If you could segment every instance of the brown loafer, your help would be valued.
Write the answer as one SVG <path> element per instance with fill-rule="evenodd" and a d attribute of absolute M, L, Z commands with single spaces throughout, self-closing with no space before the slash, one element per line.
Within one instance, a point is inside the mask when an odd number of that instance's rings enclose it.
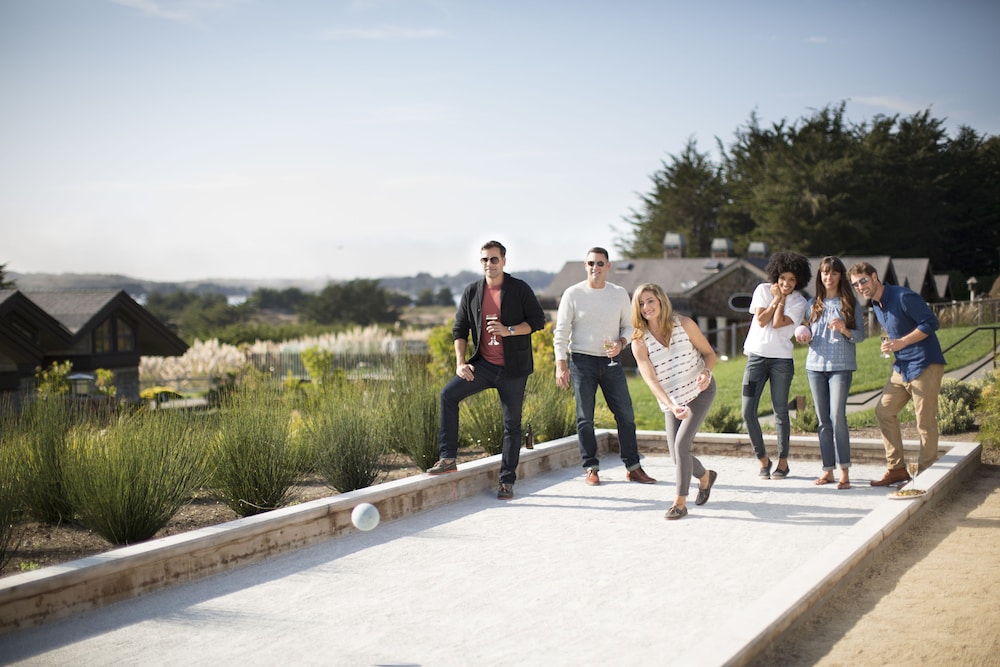
<path fill-rule="evenodd" d="M 598 469 L 594 468 L 588 468 L 586 472 L 585 482 L 589 485 L 594 486 L 600 485 L 600 481 L 598 473 Z"/>
<path fill-rule="evenodd" d="M 699 488 L 695 502 L 696 505 L 704 505 L 709 499 L 711 490 L 717 478 L 717 472 L 713 470 L 708 470 L 709 478 L 709 482 L 707 488 Z"/>
<path fill-rule="evenodd" d="M 911 478 L 909 474 L 905 469 L 901 468 L 902 469 L 889 469 L 880 480 L 871 480 L 870 485 L 875 487 L 888 486 L 904 482 L 908 482 Z"/>
<path fill-rule="evenodd" d="M 626 478 L 628 481 L 646 484 L 652 484 L 656 483 L 656 480 L 647 475 L 641 467 L 639 467 L 633 470 L 627 471 Z"/>

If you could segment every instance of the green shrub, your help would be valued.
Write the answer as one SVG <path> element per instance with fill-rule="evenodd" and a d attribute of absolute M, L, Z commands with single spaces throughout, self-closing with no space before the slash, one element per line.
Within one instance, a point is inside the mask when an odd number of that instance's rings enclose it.
<path fill-rule="evenodd" d="M 18 448 L 11 442 L 0 439 L 0 568 L 4 567 L 9 561 L 13 552 L 19 548 L 24 531 L 24 503 L 23 478 Z M 0 398 L 3 403 L 0 409 L 5 410 L 4 414 L 12 414 L 13 408 Z M 8 432 L 5 427 L 0 436 Z M 5 422 L 4 427 L 9 426 Z M 6 412 L 10 408 L 10 413 Z"/>
<path fill-rule="evenodd" d="M 971 409 L 975 407 L 979 401 L 982 392 L 983 384 L 980 382 L 970 382 L 962 381 L 952 378 L 946 378 L 942 381 L 940 396 L 954 402 L 962 401 Z"/>
<path fill-rule="evenodd" d="M 14 427 L 11 439 L 21 448 L 25 499 L 27 513 L 43 523 L 56 524 L 73 519 L 75 512 L 64 486 L 64 475 L 66 451 L 70 432 L 76 425 L 85 423 L 85 416 L 80 404 L 67 397 L 52 394 L 39 396 L 23 409 Z"/>
<path fill-rule="evenodd" d="M 250 516 L 282 506 L 286 501 L 289 490 L 296 480 L 302 468 L 301 451 L 290 436 L 291 411 L 282 396 L 280 383 L 261 377 L 250 375 L 226 395 L 219 414 L 219 429 L 212 446 L 212 463 L 214 467 L 214 483 L 223 501 L 239 515 Z"/>
<path fill-rule="evenodd" d="M 791 423 L 792 430 L 797 432 L 814 433 L 818 431 L 819 422 L 815 407 L 811 402 L 807 401 L 803 409 L 795 411 L 795 416 Z"/>
<path fill-rule="evenodd" d="M 1000 373 L 990 373 L 986 378 L 982 387 L 980 397 L 976 409 L 980 423 L 978 438 L 984 448 L 1000 449 Z"/>
<path fill-rule="evenodd" d="M 700 430 L 707 432 L 722 433 L 740 433 L 742 426 L 742 412 L 730 405 L 722 404 L 714 404 L 705 419 Z"/>
<path fill-rule="evenodd" d="M 544 374 L 536 370 L 529 378 L 522 417 L 522 421 L 526 428 L 530 425 L 536 442 L 541 442 L 558 439 L 575 433 L 576 427 L 575 400 L 572 390 L 562 390 L 555 383 L 554 374 Z"/>
<path fill-rule="evenodd" d="M 385 412 L 378 408 L 389 403 L 390 382 L 347 382 L 338 394 L 326 403 L 325 408 L 312 413 L 306 421 L 306 429 L 315 468 L 331 487 L 342 493 L 372 485 L 384 474 L 383 457 L 389 450 L 389 431 L 395 427 L 394 420 L 383 418 Z"/>
<path fill-rule="evenodd" d="M 90 428 L 76 430 L 68 448 L 64 473 L 67 492 L 77 510 L 82 524 L 115 545 L 128 544 L 151 539 L 191 497 L 191 492 L 204 481 L 204 455 L 199 443 L 194 442 L 189 424 L 184 414 L 174 410 L 142 410 L 102 430 Z"/>
<path fill-rule="evenodd" d="M 439 456 L 438 438 L 440 406 L 440 384 L 431 375 L 423 362 L 407 357 L 402 357 L 396 362 L 393 372 L 394 382 L 387 401 L 374 406 L 374 418 L 391 425 L 387 434 L 387 443 L 391 450 L 406 455 L 422 471 L 435 463 Z"/>
<path fill-rule="evenodd" d="M 963 398 L 953 399 L 943 395 L 939 397 L 937 418 L 940 434 L 953 434 L 962 433 L 972 430 L 975 425 L 975 415 L 971 407 Z"/>
<path fill-rule="evenodd" d="M 499 454 L 502 450 L 503 438 L 503 421 L 502 410 L 497 391 L 492 388 L 465 399 L 460 403 L 460 441 L 465 447 L 482 448 L 487 455 Z"/>

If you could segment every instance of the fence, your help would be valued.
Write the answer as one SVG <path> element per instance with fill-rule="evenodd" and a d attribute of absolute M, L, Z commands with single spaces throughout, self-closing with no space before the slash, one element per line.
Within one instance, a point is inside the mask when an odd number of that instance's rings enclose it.
<path fill-rule="evenodd" d="M 389 377 L 393 366 L 403 354 L 419 358 L 426 358 L 426 345 L 422 346 L 406 346 L 393 352 L 365 353 L 335 353 L 331 360 L 331 369 L 345 371 L 350 378 L 384 379 Z M 295 351 L 285 351 L 270 353 L 247 353 L 246 358 L 246 365 L 282 381 L 289 378 L 303 382 L 312 380 L 303 362 L 300 353 Z M 142 388 L 162 385 L 186 394 L 203 394 L 221 385 L 226 378 L 202 376 L 185 376 L 187 377 L 163 378 L 144 382 Z"/>

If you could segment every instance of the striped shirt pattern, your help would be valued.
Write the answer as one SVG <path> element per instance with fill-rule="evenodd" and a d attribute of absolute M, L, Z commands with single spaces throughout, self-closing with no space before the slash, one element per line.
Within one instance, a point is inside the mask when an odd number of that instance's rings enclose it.
<path fill-rule="evenodd" d="M 684 406 L 700 394 L 697 379 L 699 374 L 705 367 L 704 358 L 693 344 L 677 317 L 674 317 L 673 331 L 669 347 L 663 346 L 648 330 L 643 336 L 658 382 L 673 402 Z M 664 411 L 668 406 L 660 405 Z"/>

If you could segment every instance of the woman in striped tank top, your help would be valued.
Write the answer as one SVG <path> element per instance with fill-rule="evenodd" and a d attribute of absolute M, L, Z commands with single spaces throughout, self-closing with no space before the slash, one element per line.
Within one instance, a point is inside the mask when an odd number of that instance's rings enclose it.
<path fill-rule="evenodd" d="M 691 452 L 694 436 L 710 410 L 717 389 L 711 371 L 717 360 L 714 349 L 691 318 L 674 314 L 670 300 L 660 286 L 647 282 L 635 289 L 632 301 L 632 323 L 634 328 L 632 350 L 639 371 L 665 415 L 665 427 L 668 445 L 676 468 L 675 480 L 677 492 L 675 502 L 665 515 L 668 520 L 680 519 L 688 513 L 686 503 L 692 477 L 699 480 L 699 489 L 695 504 L 701 505 L 708 501 L 711 489 L 717 478 L 716 471 L 706 469 Z"/>

